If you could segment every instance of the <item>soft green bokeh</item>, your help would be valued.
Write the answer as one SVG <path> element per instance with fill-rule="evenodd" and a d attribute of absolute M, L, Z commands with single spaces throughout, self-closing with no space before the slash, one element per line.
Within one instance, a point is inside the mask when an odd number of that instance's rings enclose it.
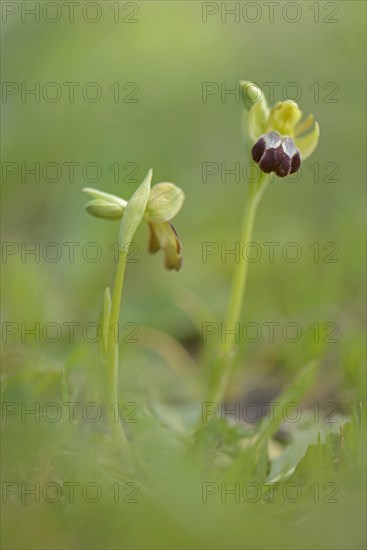
<path fill-rule="evenodd" d="M 177 373 L 194 366 L 161 336 L 152 336 L 143 326 L 173 335 L 191 351 L 201 347 L 200 323 L 223 318 L 235 256 L 220 257 L 221 247 L 232 251 L 238 238 L 247 185 L 242 175 L 221 177 L 221 164 L 242 169 L 248 160 L 240 124 L 242 107 L 238 95 L 220 93 L 234 88 L 240 79 L 254 81 L 266 91 L 268 82 L 277 82 L 273 103 L 284 98 L 283 89 L 294 95 L 296 82 L 303 93 L 299 103 L 305 117 L 312 112 L 322 128 L 318 149 L 305 163 L 298 181 L 275 179 L 263 198 L 256 222 L 254 239 L 261 247 L 262 257 L 251 265 L 242 323 L 257 322 L 263 329 L 262 339 L 254 343 L 241 341 L 238 375 L 231 395 L 241 397 L 250 389 L 280 388 L 295 377 L 302 365 L 317 357 L 322 372 L 308 399 L 337 402 L 339 412 L 350 414 L 352 405 L 364 400 L 364 331 L 365 133 L 365 5 L 362 1 L 320 2 L 320 22 L 314 22 L 313 2 L 296 2 L 303 10 L 299 21 L 292 24 L 282 19 L 283 0 L 275 11 L 274 23 L 269 23 L 268 8 L 260 1 L 261 19 L 254 24 L 230 15 L 221 23 L 220 12 L 203 22 L 201 1 L 138 1 L 137 23 L 113 23 L 112 1 L 103 0 L 101 22 L 83 22 L 77 9 L 74 23 L 67 22 L 65 10 L 61 22 L 21 23 L 19 13 L 3 23 L 2 80 L 30 86 L 56 82 L 63 88 L 60 102 L 21 100 L 20 93 L 2 100 L 2 162 L 28 165 L 58 163 L 63 169 L 59 181 L 52 183 L 28 175 L 23 183 L 20 172 L 2 181 L 3 242 L 28 247 L 41 246 L 40 262 L 29 254 L 23 262 L 20 252 L 4 258 L 2 321 L 32 324 L 96 322 L 102 306 L 104 288 L 112 283 L 115 269 L 113 245 L 118 240 L 118 223 L 94 219 L 85 212 L 86 196 L 80 191 L 87 185 L 128 199 L 151 167 L 154 171 L 153 182 L 170 181 L 182 188 L 187 198 L 174 223 L 183 245 L 184 265 L 179 273 L 164 271 L 162 253 L 148 256 L 148 229 L 143 223 L 136 236 L 137 250 L 127 268 L 121 321 L 138 323 L 140 344 L 124 344 L 121 355 L 125 361 L 122 390 L 130 389 L 129 399 L 146 399 L 149 406 L 157 396 L 169 403 L 186 399 L 185 392 L 167 367 L 171 359 Z M 202 548 L 225 547 L 228 539 L 217 532 L 222 508 L 203 512 L 203 526 L 190 508 L 190 483 L 195 485 L 195 474 L 186 475 L 191 483 L 178 482 L 175 489 L 161 485 L 161 505 L 144 502 L 134 514 L 129 507 L 121 520 L 114 508 L 79 506 L 80 534 L 69 517 L 74 511 L 67 506 L 60 511 L 60 523 L 50 508 L 35 509 L 24 519 L 24 508 L 11 512 L 6 542 L 7 548 L 110 547 L 183 547 Z M 4 343 L 4 373 L 11 378 L 5 400 L 48 401 L 60 398 L 60 372 L 64 372 L 72 399 L 82 394 L 85 401 L 98 399 L 96 345 L 84 341 L 79 327 L 73 344 L 69 342 L 66 329 L 58 343 L 36 342 L 30 334 L 22 344 L 19 332 Z M 90 433 L 70 434 L 71 427 L 58 425 L 60 439 L 50 423 L 47 430 L 23 424 L 7 434 L 12 465 L 6 467 L 3 479 L 34 479 L 25 466 L 34 462 L 43 472 L 49 472 L 48 454 L 58 457 L 57 442 L 81 450 Z M 320 547 L 363 547 L 359 516 L 352 513 L 354 492 L 345 490 L 345 507 L 315 518 L 315 530 L 301 528 L 300 541 L 274 529 L 274 547 L 309 547 L 317 544 L 316 531 L 326 525 L 340 525 L 333 537 L 320 541 Z M 55 469 L 59 478 L 98 479 L 93 458 L 86 451 L 69 466 L 64 453 Z M 244 546 L 260 548 L 270 547 L 255 513 L 250 535 Z M 238 509 L 227 512 L 232 547 L 241 547 L 240 514 Z M 102 100 L 92 104 L 82 99 L 80 89 L 88 82 L 98 82 L 102 89 Z M 282 326 L 295 321 L 303 330 L 298 343 L 287 342 L 281 335 Z M 98 262 L 87 261 L 80 251 L 91 241 L 102 247 L 102 257 Z M 100 164 L 103 174 L 96 182 L 82 178 L 82 167 L 90 162 Z M 119 82 L 122 99 L 138 88 L 136 103 L 114 102 L 113 83 Z M 298 262 L 284 260 L 288 243 L 298 243 L 302 256 Z M 63 252 L 60 262 L 47 261 L 47 243 L 57 243 Z M 263 323 L 281 323 L 274 342 L 269 342 Z M 203 182 L 203 163 L 217 163 L 219 171 Z M 220 251 L 203 262 L 203 246 L 217 242 Z M 78 82 L 74 102 L 70 104 L 64 82 Z M 214 83 L 219 92 L 202 100 L 204 83 Z M 74 182 L 70 182 L 66 163 L 77 162 Z M 321 341 L 316 343 L 310 325 L 321 324 Z M 267 243 L 276 242 L 274 262 L 269 261 Z M 72 263 L 65 243 L 78 243 Z M 120 163 L 120 182 L 114 182 L 113 164 Z M 355 537 L 348 538 L 341 525 L 343 517 Z M 336 5 L 335 23 L 323 21 Z M 337 327 L 336 342 L 323 341 Z M 267 511 L 269 524 L 277 524 L 277 515 Z M 120 2 L 121 17 L 132 9 Z M 98 427 L 91 445 L 100 446 Z M 218 335 L 208 340 L 214 350 L 219 340 Z M 153 436 L 144 445 L 156 450 Z M 167 472 L 178 481 L 181 470 Z M 18 518 L 25 522 L 24 532 L 19 531 Z M 75 527 L 65 535 L 69 521 Z"/>

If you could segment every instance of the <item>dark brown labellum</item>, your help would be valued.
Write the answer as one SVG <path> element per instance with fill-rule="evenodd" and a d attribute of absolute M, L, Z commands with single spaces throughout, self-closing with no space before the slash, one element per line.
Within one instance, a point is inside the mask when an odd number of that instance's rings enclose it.
<path fill-rule="evenodd" d="M 293 173 L 297 172 L 301 164 L 301 160 L 299 151 L 290 137 L 286 136 L 281 136 L 276 132 L 273 131 L 260 137 L 252 149 L 252 158 L 259 166 L 262 171 L 266 173 L 274 172 L 280 177 L 285 177 Z"/>

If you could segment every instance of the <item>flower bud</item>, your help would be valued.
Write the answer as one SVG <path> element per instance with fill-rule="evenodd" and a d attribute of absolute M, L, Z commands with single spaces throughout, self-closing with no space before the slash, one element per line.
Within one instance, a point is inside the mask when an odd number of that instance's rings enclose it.
<path fill-rule="evenodd" d="M 106 202 L 110 203 L 117 204 L 125 208 L 127 204 L 127 201 L 115 195 L 98 190 L 93 188 L 86 187 L 82 189 L 82 191 L 88 194 L 94 199 L 100 199 Z"/>
<path fill-rule="evenodd" d="M 300 154 L 292 139 L 288 136 L 280 136 L 276 131 L 272 131 L 267 134 L 261 136 L 252 149 L 252 157 L 255 162 L 258 163 L 261 170 L 266 173 L 274 172 L 280 177 L 285 177 L 292 173 L 297 172 L 301 164 Z"/>
<path fill-rule="evenodd" d="M 172 183 L 165 182 L 157 184 L 152 187 L 149 198 L 146 211 L 146 217 L 149 222 L 157 223 L 161 223 L 169 221 L 178 213 L 181 208 L 185 198 L 183 191 Z"/>
<path fill-rule="evenodd" d="M 264 95 L 261 89 L 253 83 L 248 81 L 240 81 L 240 85 L 243 102 L 244 107 L 249 111 L 252 107 L 252 106 L 259 102 L 265 100 Z"/>
<path fill-rule="evenodd" d="M 254 143 L 260 136 L 266 132 L 266 127 L 269 115 L 269 110 L 266 98 L 264 94 L 260 88 L 251 82 L 245 81 L 240 81 L 241 90 L 243 102 L 245 109 L 245 117 L 244 122 L 248 132 L 251 142 Z"/>
<path fill-rule="evenodd" d="M 89 214 L 99 218 L 110 220 L 116 220 L 121 219 L 124 211 L 124 207 L 116 203 L 105 201 L 101 199 L 96 199 L 87 203 L 86 208 Z"/>

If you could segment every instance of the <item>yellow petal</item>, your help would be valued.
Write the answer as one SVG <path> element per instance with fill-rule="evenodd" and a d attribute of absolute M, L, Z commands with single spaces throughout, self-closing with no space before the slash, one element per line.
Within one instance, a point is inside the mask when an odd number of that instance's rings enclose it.
<path fill-rule="evenodd" d="M 308 134 L 296 139 L 295 142 L 296 147 L 299 149 L 301 156 L 302 161 L 309 157 L 313 153 L 317 146 L 319 138 L 320 133 L 320 129 L 318 124 L 316 121 L 315 124 L 314 129 Z"/>
<path fill-rule="evenodd" d="M 294 136 L 294 129 L 302 117 L 302 113 L 297 104 L 297 103 L 291 100 L 285 100 L 277 103 L 270 111 L 267 131 L 276 131 L 282 135 Z"/>
<path fill-rule="evenodd" d="M 294 136 L 295 137 L 296 137 L 303 133 L 313 126 L 314 122 L 314 116 L 311 114 L 306 117 L 306 118 L 303 122 L 299 124 L 295 127 Z"/>

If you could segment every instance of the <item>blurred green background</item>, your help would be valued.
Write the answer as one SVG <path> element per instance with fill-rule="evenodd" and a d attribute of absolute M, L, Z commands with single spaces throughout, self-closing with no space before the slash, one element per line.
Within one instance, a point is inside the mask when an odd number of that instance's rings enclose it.
<path fill-rule="evenodd" d="M 241 136 L 241 105 L 239 95 L 221 96 L 221 90 L 232 90 L 240 79 L 254 81 L 267 92 L 267 83 L 276 82 L 274 102 L 284 99 L 282 88 L 295 81 L 302 93 L 299 104 L 304 114 L 313 113 L 322 130 L 318 150 L 305 163 L 298 182 L 276 179 L 267 191 L 258 212 L 254 240 L 262 246 L 263 257 L 250 268 L 243 322 L 299 323 L 303 337 L 296 343 L 287 342 L 277 333 L 273 344 L 265 335 L 255 343 L 241 341 L 238 377 L 230 395 L 241 397 L 251 390 L 278 391 L 310 358 L 320 358 L 322 376 L 311 397 L 336 402 L 340 413 L 348 414 L 353 404 L 365 399 L 364 389 L 365 149 L 365 2 L 349 0 L 342 2 L 296 2 L 301 17 L 294 24 L 284 18 L 285 1 L 274 7 L 274 22 L 269 22 L 269 7 L 258 1 L 258 22 L 252 7 L 237 23 L 234 16 L 221 14 L 222 3 L 209 3 L 208 9 L 219 10 L 203 23 L 203 2 L 187 1 L 104 2 L 96 3 L 101 11 L 101 19 L 92 24 L 81 17 L 82 1 L 75 9 L 75 21 L 70 23 L 63 1 L 61 20 L 50 24 L 41 13 L 39 23 L 30 16 L 21 22 L 21 3 L 32 7 L 34 2 L 2 2 L 2 78 L 6 89 L 40 84 L 40 102 L 30 95 L 23 100 L 20 91 L 2 98 L 2 222 L 4 243 L 41 247 L 40 262 L 17 253 L 3 257 L 2 321 L 32 324 L 76 322 L 81 325 L 98 320 L 104 288 L 112 284 L 115 266 L 110 246 L 117 240 L 118 224 L 94 219 L 83 210 L 87 199 L 81 191 L 83 186 L 91 186 L 129 198 L 150 167 L 154 169 L 153 182 L 171 181 L 183 189 L 187 199 L 174 224 L 183 245 L 184 265 L 179 273 L 164 271 L 162 253 L 150 257 L 147 252 L 148 228 L 142 225 L 136 236 L 138 262 L 128 265 L 121 320 L 166 332 L 178 339 L 196 359 L 202 347 L 200 325 L 203 321 L 222 320 L 233 266 L 233 255 L 222 261 L 219 253 L 203 261 L 203 243 L 216 242 L 232 250 L 238 238 L 247 183 L 228 174 L 223 183 L 220 171 L 203 182 L 203 162 L 246 165 L 246 148 Z M 75 343 L 68 342 L 67 332 L 54 344 L 28 336 L 23 344 L 19 333 L 6 339 L 3 366 L 6 376 L 35 369 L 36 391 L 41 391 L 43 373 L 71 366 L 81 368 L 87 381 L 96 364 L 96 345 L 84 342 L 78 328 Z M 177 380 L 138 344 L 125 344 L 123 353 L 136 376 L 130 387 L 140 384 L 172 401 L 178 391 Z M 337 327 L 336 342 L 314 341 L 310 325 L 332 323 Z M 94 263 L 84 259 L 80 250 L 89 242 L 99 243 L 103 257 Z M 98 102 L 87 102 L 80 91 L 89 82 L 98 83 L 103 95 Z M 41 95 L 45 83 L 56 82 L 63 92 L 60 101 L 49 102 Z M 298 262 L 286 261 L 280 252 L 289 242 L 297 242 L 303 254 Z M 43 247 L 52 241 L 62 248 L 62 260 L 53 263 L 42 256 Z M 63 167 L 57 182 L 44 181 L 42 167 L 51 162 Z M 83 177 L 82 167 L 90 162 L 99 164 L 102 174 L 94 184 Z M 40 182 L 29 174 L 22 183 L 21 162 L 31 167 L 38 162 L 41 168 Z M 274 262 L 269 262 L 264 242 L 278 242 Z M 75 261 L 70 263 L 64 243 L 81 243 L 75 250 Z M 75 101 L 70 103 L 65 82 L 76 82 Z M 203 100 L 203 83 L 213 83 L 217 91 Z M 79 163 L 71 183 L 66 163 Z M 310 247 L 319 242 L 320 260 L 316 262 Z M 120 99 L 116 104 L 111 86 L 119 82 Z M 120 179 L 116 183 L 111 166 L 119 162 Z M 5 4 L 20 7 L 18 12 L 9 16 Z M 20 393 L 32 402 L 31 385 Z M 7 175 L 10 163 L 16 163 L 19 172 Z M 335 262 L 329 263 L 324 259 L 335 248 Z M 285 17 L 295 18 L 291 6 Z M 45 17 L 55 17 L 51 6 Z M 94 19 L 93 5 L 86 15 Z M 56 543 L 45 535 L 48 547 Z M 213 348 L 219 337 L 212 337 Z"/>
<path fill-rule="evenodd" d="M 203 243 L 213 242 L 232 250 L 238 238 L 247 182 L 227 174 L 221 182 L 221 162 L 231 169 L 236 162 L 242 167 L 248 162 L 240 130 L 241 106 L 238 95 L 221 96 L 221 90 L 234 89 L 238 79 L 253 80 L 268 91 L 264 83 L 275 82 L 275 100 L 281 100 L 283 87 L 295 81 L 303 94 L 299 103 L 305 115 L 312 112 L 322 128 L 318 151 L 306 163 L 298 183 L 277 179 L 267 192 L 259 211 L 254 238 L 262 248 L 262 258 L 251 266 L 244 322 L 298 322 L 304 335 L 296 345 L 279 337 L 270 346 L 265 331 L 259 344 L 248 343 L 249 363 L 293 373 L 314 354 L 311 324 L 332 322 L 338 325 L 337 343 L 318 347 L 317 354 L 326 353 L 331 367 L 329 383 L 353 388 L 359 383 L 363 335 L 364 202 L 365 188 L 363 119 L 365 98 L 363 2 L 339 2 L 336 16 L 321 2 L 318 24 L 310 3 L 303 3 L 300 20 L 292 24 L 282 18 L 295 19 L 296 13 L 282 4 L 274 12 L 274 22 L 270 24 L 267 7 L 242 12 L 238 24 L 220 8 L 203 23 L 203 5 L 199 2 L 141 2 L 136 7 L 120 3 L 119 24 L 110 2 L 101 2 L 100 21 L 93 24 L 82 19 L 81 5 L 75 12 L 75 23 L 68 23 L 68 12 L 64 5 L 60 22 L 52 24 L 44 20 L 56 17 L 52 7 L 34 24 L 30 15 L 21 23 L 22 12 L 8 17 L 3 29 L 2 81 L 30 87 L 56 82 L 63 92 L 59 102 L 49 103 L 41 96 L 38 104 L 30 94 L 23 103 L 20 92 L 3 98 L 3 162 L 17 163 L 19 171 L 2 184 L 4 241 L 32 247 L 38 241 L 42 253 L 38 264 L 30 254 L 23 263 L 20 252 L 5 258 L 3 319 L 16 322 L 88 322 L 95 321 L 105 285 L 112 283 L 114 274 L 113 253 L 108 247 L 117 241 L 118 224 L 96 220 L 85 214 L 82 186 L 90 185 L 128 198 L 151 166 L 154 170 L 154 181 L 173 181 L 185 191 L 186 203 L 175 223 L 183 245 L 184 267 L 179 274 L 164 272 L 161 257 L 147 256 L 147 227 L 142 227 L 137 236 L 139 263 L 128 266 L 122 319 L 165 330 L 182 340 L 198 336 L 186 313 L 177 307 L 177 302 L 187 304 L 186 290 L 221 318 L 225 306 L 234 257 L 215 254 L 203 262 Z M 52 161 L 62 167 L 55 183 L 29 175 L 20 183 L 21 162 L 31 169 L 37 161 L 42 168 Z M 83 99 L 81 90 L 88 82 L 97 82 L 103 94 L 95 104 Z M 84 259 L 81 248 L 94 241 L 102 248 L 102 258 L 94 264 Z M 286 262 L 281 253 L 289 242 L 297 242 L 303 254 L 297 263 Z M 81 170 L 89 162 L 99 164 L 102 173 L 95 184 L 87 182 Z M 47 244 L 57 242 L 63 251 L 60 262 L 47 261 Z M 218 173 L 202 181 L 203 162 L 218 163 Z M 204 82 L 214 83 L 219 92 L 201 101 Z M 274 263 L 269 262 L 264 242 L 278 242 Z M 71 104 L 64 81 L 80 83 Z M 67 242 L 77 242 L 74 263 L 69 263 Z M 45 342 L 41 346 L 47 355 L 57 359 L 53 346 Z M 338 247 L 331 263 L 324 263 L 335 247 L 322 249 L 330 241 Z M 76 162 L 75 181 L 71 183 L 67 163 Z M 314 262 L 313 243 L 319 243 L 321 262 Z M 120 82 L 119 104 L 109 87 Z M 119 183 L 115 183 L 111 166 L 119 162 Z M 91 8 L 84 13 L 91 20 L 99 14 Z M 123 102 L 138 87 L 134 103 Z M 52 179 L 57 172 L 51 167 L 46 178 Z M 8 338 L 9 343 L 17 343 L 19 335 Z M 256 24 L 244 20 L 261 16 Z M 124 90 L 127 81 L 137 84 Z M 87 177 L 95 177 L 92 167 Z M 73 350 L 65 343 L 67 354 Z"/>

